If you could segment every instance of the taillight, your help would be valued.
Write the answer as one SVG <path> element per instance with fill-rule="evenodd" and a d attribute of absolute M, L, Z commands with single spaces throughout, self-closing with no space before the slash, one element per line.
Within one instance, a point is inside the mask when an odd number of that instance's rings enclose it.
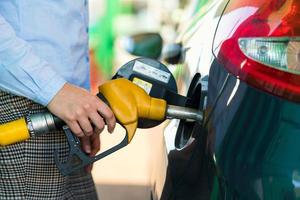
<path fill-rule="evenodd" d="M 265 65 L 269 67 L 295 74 L 300 74 L 300 38 L 290 38 L 286 37 L 280 38 L 269 38 L 239 38 L 239 46 L 243 53 L 249 58 L 255 61 Z"/>
<path fill-rule="evenodd" d="M 246 82 L 250 85 L 264 91 L 280 97 L 300 103 L 300 0 L 269 0 L 253 14 L 245 19 L 235 30 L 228 39 L 224 40 L 218 54 L 218 58 L 224 65 L 228 71 L 236 76 L 241 80 Z"/>

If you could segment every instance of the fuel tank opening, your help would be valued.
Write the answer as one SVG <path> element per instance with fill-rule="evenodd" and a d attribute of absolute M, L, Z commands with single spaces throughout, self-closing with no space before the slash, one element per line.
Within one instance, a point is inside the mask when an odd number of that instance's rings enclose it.
<path fill-rule="evenodd" d="M 198 110 L 202 110 L 204 107 L 204 100 L 206 96 L 207 91 L 203 89 L 201 81 L 201 77 L 200 73 L 196 73 L 193 78 L 189 87 L 187 94 L 188 99 L 185 104 L 185 107 L 193 108 Z M 192 136 L 194 131 L 193 132 L 195 125 L 200 123 L 196 121 L 180 120 L 176 134 L 175 141 L 175 147 L 179 149 L 182 149 L 188 142 Z"/>

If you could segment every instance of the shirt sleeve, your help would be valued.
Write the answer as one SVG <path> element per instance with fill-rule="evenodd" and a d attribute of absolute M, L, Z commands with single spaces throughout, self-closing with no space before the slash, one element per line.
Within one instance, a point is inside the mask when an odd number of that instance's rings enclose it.
<path fill-rule="evenodd" d="M 30 44 L 16 35 L 16 33 L 7 21 L 0 14 L 0 89 L 17 95 L 26 97 L 36 102 L 46 106 L 66 82 L 63 77 L 54 71 L 50 64 L 36 55 L 33 50 Z"/>

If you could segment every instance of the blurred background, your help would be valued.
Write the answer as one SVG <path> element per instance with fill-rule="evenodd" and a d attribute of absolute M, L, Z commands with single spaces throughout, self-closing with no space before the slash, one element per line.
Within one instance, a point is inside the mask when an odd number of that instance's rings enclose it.
<path fill-rule="evenodd" d="M 118 68 L 135 57 L 130 52 L 136 51 L 137 55 L 140 48 L 134 46 L 132 36 L 138 36 L 135 38 L 138 42 L 143 35 L 152 34 L 150 39 L 159 42 L 161 47 L 176 40 L 177 36 L 176 31 L 185 25 L 183 22 L 196 12 L 201 2 L 205 2 L 209 0 L 89 0 L 90 14 L 90 23 L 89 27 L 92 92 L 97 94 L 97 87 L 102 83 L 109 79 L 114 75 Z M 93 171 L 92 171 L 97 188 L 100 200 L 126 200 L 159 199 L 161 194 L 165 178 L 167 162 L 167 153 L 165 141 L 163 134 L 163 129 L 168 121 L 159 126 L 151 129 L 143 130 L 138 130 L 131 144 L 119 151 L 95 163 Z M 118 143 L 124 136 L 126 130 L 118 126 L 112 136 L 106 132 L 101 134 L 101 151 L 102 151 Z M 148 57 L 154 58 L 158 58 L 161 52 L 160 48 L 153 47 L 148 53 Z M 151 45 L 146 43 L 140 45 Z M 173 69 L 175 74 L 177 69 Z"/>
<path fill-rule="evenodd" d="M 176 36 L 176 29 L 179 23 L 183 18 L 184 9 L 192 0 L 125 0 L 90 0 L 90 26 L 89 30 L 90 38 L 90 50 L 92 61 L 92 70 L 93 89 L 96 89 L 98 82 L 111 77 L 114 73 L 116 69 L 133 58 L 124 48 L 127 36 L 143 33 L 160 33 L 161 36 L 166 43 L 173 41 Z"/>

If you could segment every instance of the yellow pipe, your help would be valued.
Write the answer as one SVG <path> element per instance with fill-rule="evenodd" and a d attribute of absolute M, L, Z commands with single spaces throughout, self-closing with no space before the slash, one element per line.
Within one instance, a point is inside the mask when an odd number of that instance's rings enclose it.
<path fill-rule="evenodd" d="M 0 145 L 3 146 L 7 145 L 12 144 L 23 141 L 29 138 L 30 136 L 25 119 L 26 118 L 22 118 L 17 120 L 0 125 Z"/>

